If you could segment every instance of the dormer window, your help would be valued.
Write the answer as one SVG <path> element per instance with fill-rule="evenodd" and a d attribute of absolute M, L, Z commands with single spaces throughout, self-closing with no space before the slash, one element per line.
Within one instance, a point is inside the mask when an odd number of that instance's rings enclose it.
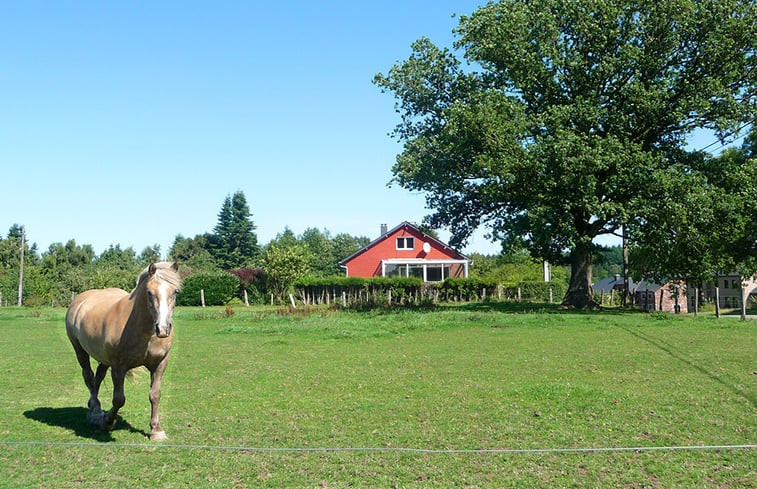
<path fill-rule="evenodd" d="M 396 250 L 414 250 L 414 237 L 396 237 Z"/>

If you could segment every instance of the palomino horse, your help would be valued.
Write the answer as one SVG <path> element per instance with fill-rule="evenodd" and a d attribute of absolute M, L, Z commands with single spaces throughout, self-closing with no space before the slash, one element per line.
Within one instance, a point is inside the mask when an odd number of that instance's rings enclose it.
<path fill-rule="evenodd" d="M 176 294 L 182 286 L 177 265 L 163 262 L 150 265 L 139 277 L 136 286 L 132 292 L 112 288 L 86 291 L 75 297 L 66 314 L 66 330 L 82 369 L 84 381 L 90 392 L 87 420 L 107 431 L 113 430 L 118 410 L 125 404 L 124 377 L 129 370 L 143 366 L 151 372 L 151 383 L 149 398 L 151 404 L 150 439 L 156 441 L 168 439 L 160 425 L 158 410 L 160 398 L 161 380 L 167 365 L 173 338 L 172 317 Z M 98 397 L 99 388 L 110 367 L 114 391 L 111 410 L 103 413 Z M 90 356 L 100 363 L 94 375 L 90 363 Z"/>

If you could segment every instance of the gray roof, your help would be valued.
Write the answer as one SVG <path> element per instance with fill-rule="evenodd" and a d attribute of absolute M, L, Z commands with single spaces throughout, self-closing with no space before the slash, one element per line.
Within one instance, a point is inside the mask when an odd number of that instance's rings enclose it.
<path fill-rule="evenodd" d="M 619 276 L 614 277 L 607 277 L 593 284 L 592 288 L 594 292 L 599 292 L 610 293 L 611 290 L 615 288 L 623 288 L 623 278 Z M 631 292 L 634 293 L 637 291 L 656 291 L 660 289 L 661 285 L 650 281 L 644 280 L 637 282 L 630 278 L 629 279 L 629 287 Z"/>

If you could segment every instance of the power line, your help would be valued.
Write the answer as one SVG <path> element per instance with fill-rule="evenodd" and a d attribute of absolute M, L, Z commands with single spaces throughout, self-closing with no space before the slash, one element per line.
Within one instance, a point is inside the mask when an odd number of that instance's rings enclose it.
<path fill-rule="evenodd" d="M 720 139 L 720 138 L 716 140 L 708 145 L 696 151 L 698 152 L 702 152 L 719 143 L 722 145 L 718 148 L 718 150 L 726 147 L 726 144 L 722 142 L 725 138 L 729 137 L 738 133 L 743 129 L 744 129 L 748 126 L 752 125 L 752 122 L 748 122 L 743 124 L 743 125 L 727 134 L 724 138 Z M 741 136 L 734 141 L 734 142 L 739 139 L 745 136 Z"/>

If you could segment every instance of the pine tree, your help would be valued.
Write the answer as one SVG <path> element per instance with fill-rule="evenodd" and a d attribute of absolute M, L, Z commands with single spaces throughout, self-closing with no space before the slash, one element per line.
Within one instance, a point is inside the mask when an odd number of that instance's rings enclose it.
<path fill-rule="evenodd" d="M 231 269 L 238 268 L 250 263 L 258 255 L 257 235 L 253 232 L 256 228 L 251 219 L 251 214 L 243 191 L 238 191 L 231 196 L 227 196 L 218 215 L 218 222 L 208 240 L 209 251 L 219 266 L 224 269 Z"/>

